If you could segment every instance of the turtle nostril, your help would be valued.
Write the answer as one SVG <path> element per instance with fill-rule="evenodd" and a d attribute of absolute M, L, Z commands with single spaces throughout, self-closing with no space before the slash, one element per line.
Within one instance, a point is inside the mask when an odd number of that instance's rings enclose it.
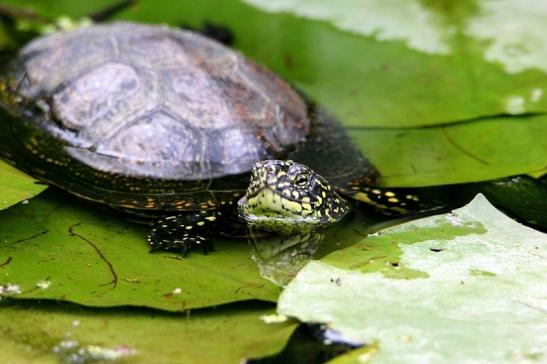
<path fill-rule="evenodd" d="M 270 166 L 269 164 L 266 168 L 266 171 L 270 174 L 274 174 L 276 170 L 274 166 L 270 164 Z"/>

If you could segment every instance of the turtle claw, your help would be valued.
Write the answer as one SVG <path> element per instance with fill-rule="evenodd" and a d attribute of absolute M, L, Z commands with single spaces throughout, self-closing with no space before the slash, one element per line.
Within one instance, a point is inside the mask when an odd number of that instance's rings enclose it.
<path fill-rule="evenodd" d="M 179 241 L 166 241 L 168 240 L 157 241 L 151 240 L 150 237 L 148 241 L 150 246 L 149 253 L 154 253 L 163 251 L 176 252 L 184 256 L 183 257 L 187 255 L 190 249 L 187 243 Z"/>
<path fill-rule="evenodd" d="M 196 247 L 201 246 L 204 255 L 207 255 L 209 252 L 214 251 L 210 239 L 206 239 L 200 236 L 198 238 L 190 237 L 183 240 L 154 240 L 154 238 L 149 236 L 148 241 L 150 245 L 149 253 L 154 253 L 163 251 L 174 252 L 180 254 L 184 258 L 186 258 L 190 252 L 190 251 L 195 250 Z"/>

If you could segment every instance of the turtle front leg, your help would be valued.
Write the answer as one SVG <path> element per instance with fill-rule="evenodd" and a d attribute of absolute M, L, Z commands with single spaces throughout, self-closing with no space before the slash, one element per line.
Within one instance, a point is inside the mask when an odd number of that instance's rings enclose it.
<path fill-rule="evenodd" d="M 165 217 L 160 219 L 154 223 L 148 237 L 148 242 L 151 248 L 149 252 L 162 251 L 174 251 L 186 256 L 190 250 L 200 247 L 205 254 L 213 249 L 211 238 L 217 220 L 220 214 L 218 211 L 193 211 L 189 212 Z"/>

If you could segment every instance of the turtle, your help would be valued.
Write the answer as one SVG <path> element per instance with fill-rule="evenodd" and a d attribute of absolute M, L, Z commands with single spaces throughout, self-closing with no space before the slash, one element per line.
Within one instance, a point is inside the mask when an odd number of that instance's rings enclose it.
<path fill-rule="evenodd" d="M 237 221 L 266 230 L 296 231 L 325 226 L 343 218 L 353 205 L 348 200 L 359 200 L 387 211 L 402 213 L 418 202 L 415 195 L 398 196 L 395 192 L 374 187 L 379 173 L 353 144 L 338 120 L 298 90 L 269 70 L 227 46 L 196 32 L 167 26 L 122 22 L 88 25 L 43 36 L 25 45 L 3 71 L 0 80 L 0 117 L 3 124 L 0 151 L 2 158 L 42 182 L 59 187 L 74 195 L 152 222 L 148 241 L 152 250 L 177 251 L 185 255 L 192 248 L 201 245 L 206 252 L 215 233 Z"/>

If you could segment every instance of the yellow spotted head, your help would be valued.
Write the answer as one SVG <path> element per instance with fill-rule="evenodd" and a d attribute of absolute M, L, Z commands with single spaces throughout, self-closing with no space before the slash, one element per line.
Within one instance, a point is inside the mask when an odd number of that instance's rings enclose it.
<path fill-rule="evenodd" d="M 325 179 L 306 166 L 289 160 L 267 160 L 256 163 L 252 171 L 250 183 L 245 196 L 238 203 L 239 216 L 246 221 L 250 226 L 271 231 L 292 231 L 305 228 L 313 228 L 339 221 L 350 209 L 348 202 L 341 198 Z"/>

